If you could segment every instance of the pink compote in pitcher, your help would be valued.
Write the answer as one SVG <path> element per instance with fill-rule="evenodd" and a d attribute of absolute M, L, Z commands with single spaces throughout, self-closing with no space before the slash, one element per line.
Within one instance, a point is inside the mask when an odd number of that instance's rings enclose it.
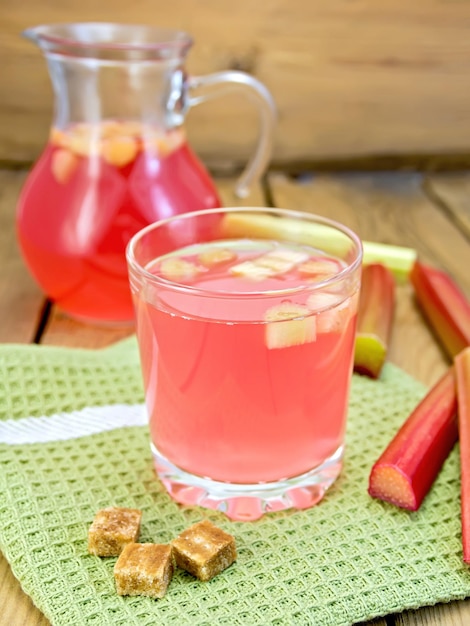
<path fill-rule="evenodd" d="M 128 322 L 134 317 L 126 267 L 125 248 L 131 236 L 148 224 L 180 213 L 220 206 L 220 200 L 212 180 L 186 141 L 183 124 L 189 108 L 234 86 L 241 87 L 256 97 L 261 113 L 261 132 L 257 149 L 238 182 L 235 193 L 246 196 L 250 185 L 261 176 L 269 159 L 275 107 L 267 89 L 250 75 L 235 71 L 225 71 L 201 77 L 187 77 L 183 64 L 193 41 L 186 33 L 149 27 L 99 23 L 78 23 L 35 27 L 25 31 L 25 35 L 39 45 L 46 58 L 55 94 L 55 113 L 48 144 L 32 171 L 21 194 L 17 215 L 17 228 L 21 250 L 31 272 L 46 294 L 67 314 L 80 320 L 111 323 Z"/>

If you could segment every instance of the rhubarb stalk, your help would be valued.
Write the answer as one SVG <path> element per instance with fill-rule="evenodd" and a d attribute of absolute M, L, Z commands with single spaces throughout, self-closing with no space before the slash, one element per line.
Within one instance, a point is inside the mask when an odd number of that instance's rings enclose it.
<path fill-rule="evenodd" d="M 417 258 L 417 253 L 415 249 L 406 247 L 367 241 L 363 241 L 363 263 L 366 265 L 374 263 L 381 263 L 389 268 L 393 274 L 397 283 L 405 283 L 408 279 L 411 270 Z"/>
<path fill-rule="evenodd" d="M 434 386 L 412 412 L 373 467 L 370 474 L 368 491 L 371 496 L 391 503 L 397 506 L 414 511 L 419 508 L 458 437 L 456 382 L 453 367 Z"/>
<path fill-rule="evenodd" d="M 246 237 L 278 240 L 282 241 L 287 238 L 291 242 L 318 247 L 324 246 L 331 255 L 344 253 L 346 241 L 342 235 L 333 232 L 331 228 L 307 223 L 301 223 L 296 220 L 257 213 L 255 208 L 252 212 L 226 214 L 221 225 L 221 236 L 231 238 Z M 410 272 L 417 257 L 416 249 L 366 241 L 362 241 L 363 247 L 363 261 L 364 265 L 379 263 L 386 265 L 392 272 L 397 282 L 405 282 L 408 278 Z"/>
<path fill-rule="evenodd" d="M 414 265 L 410 275 L 410 279 L 413 285 L 417 301 L 429 323 L 448 354 L 452 358 L 462 351 L 465 347 L 470 346 L 470 303 L 451 277 L 442 271 L 423 264 L 417 261 Z"/>
<path fill-rule="evenodd" d="M 361 289 L 360 293 L 354 359 L 354 368 L 356 372 L 375 378 L 379 376 L 387 355 L 394 313 L 395 287 L 393 276 L 390 271 L 383 264 L 371 264 L 363 268 Z"/>
<path fill-rule="evenodd" d="M 463 557 L 464 562 L 470 563 L 470 348 L 467 348 L 455 357 L 455 367 L 457 387 L 459 435 L 460 445 L 461 501 L 461 515 L 462 535 Z"/>

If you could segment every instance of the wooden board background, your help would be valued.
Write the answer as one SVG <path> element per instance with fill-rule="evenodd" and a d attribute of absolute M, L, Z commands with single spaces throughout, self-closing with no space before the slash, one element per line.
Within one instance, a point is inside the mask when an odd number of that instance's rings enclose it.
<path fill-rule="evenodd" d="M 267 85 L 277 102 L 280 117 L 275 140 L 274 162 L 278 164 L 381 155 L 432 154 L 470 154 L 470 0 L 328 0 L 273 0 L 267 1 L 233 0 L 100 0 L 2 0 L 0 12 L 0 162 L 31 162 L 43 146 L 51 117 L 52 95 L 44 60 L 32 44 L 20 38 L 23 28 L 40 23 L 95 20 L 144 23 L 185 29 L 197 40 L 187 66 L 192 73 L 205 73 L 229 68 L 242 69 L 255 75 Z M 249 153 L 256 138 L 257 115 L 241 96 L 232 95 L 194 110 L 187 120 L 193 145 L 208 164 L 240 165 Z"/>

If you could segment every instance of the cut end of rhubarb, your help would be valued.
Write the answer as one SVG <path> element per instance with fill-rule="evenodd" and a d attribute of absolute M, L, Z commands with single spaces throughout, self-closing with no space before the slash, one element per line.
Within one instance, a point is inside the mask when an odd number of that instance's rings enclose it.
<path fill-rule="evenodd" d="M 386 359 L 392 327 L 395 303 L 395 286 L 393 277 L 389 269 L 381 264 L 372 264 L 364 267 L 360 294 L 355 348 L 354 367 L 356 372 L 375 378 L 379 376 L 383 365 Z"/>
<path fill-rule="evenodd" d="M 407 418 L 372 468 L 369 480 L 369 495 L 409 510 L 417 510 L 430 489 L 444 462 L 458 437 L 456 409 L 455 377 L 451 368 L 431 389 Z"/>
<path fill-rule="evenodd" d="M 356 335 L 354 358 L 354 372 L 366 375 L 372 378 L 377 378 L 379 377 L 387 355 L 387 346 L 375 335 Z"/>
<path fill-rule="evenodd" d="M 373 497 L 390 503 L 398 507 L 414 511 L 418 509 L 419 503 L 416 502 L 415 494 L 408 478 L 401 472 L 396 467 L 380 465 L 373 468 L 370 476 L 368 494 Z"/>

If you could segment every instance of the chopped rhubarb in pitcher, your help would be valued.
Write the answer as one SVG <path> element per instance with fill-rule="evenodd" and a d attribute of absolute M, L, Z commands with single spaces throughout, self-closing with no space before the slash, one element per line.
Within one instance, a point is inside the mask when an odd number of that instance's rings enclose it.
<path fill-rule="evenodd" d="M 146 268 L 160 280 L 158 297 L 135 296 L 135 304 L 152 440 L 157 452 L 187 472 L 219 481 L 238 483 L 273 481 L 301 475 L 330 457 L 342 446 L 352 361 L 358 293 L 345 294 L 323 282 L 342 271 L 344 263 L 305 246 L 286 245 L 267 240 L 232 239 L 187 247 L 153 261 Z"/>
<path fill-rule="evenodd" d="M 133 312 L 125 258 L 125 248 L 131 236 L 149 223 L 187 211 L 220 206 L 220 202 L 210 178 L 187 144 L 182 129 L 161 131 L 154 127 L 131 121 L 106 120 L 98 124 L 76 124 L 63 129 L 53 129 L 47 146 L 26 184 L 20 199 L 17 222 L 20 245 L 27 264 L 41 287 L 62 310 L 77 318 L 88 320 L 120 322 L 132 320 Z"/>

